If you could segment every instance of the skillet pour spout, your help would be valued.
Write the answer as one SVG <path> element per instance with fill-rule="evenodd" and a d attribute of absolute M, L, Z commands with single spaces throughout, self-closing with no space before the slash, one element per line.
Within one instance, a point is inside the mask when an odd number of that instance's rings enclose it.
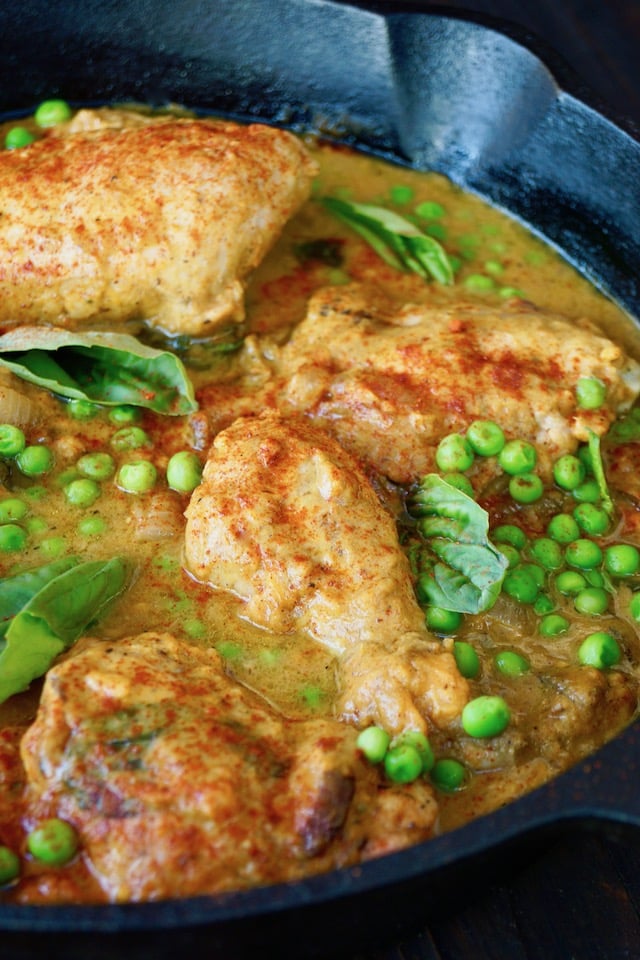
<path fill-rule="evenodd" d="M 194 109 L 310 130 L 409 166 L 436 170 L 507 211 L 557 248 L 598 286 L 632 314 L 640 315 L 637 265 L 640 261 L 640 143 L 568 89 L 536 54 L 505 33 L 469 19 L 416 11 L 416 4 L 345 5 L 324 0 L 246 0 L 233 4 L 200 0 L 111 0 L 69 0 L 62 7 L 39 0 L 26 0 L 17 7 L 0 9 L 0 111 L 22 114 L 45 98 L 60 96 L 75 104 L 131 101 L 186 104 Z M 455 898 L 481 875 L 483 883 L 529 856 L 564 830 L 621 830 L 640 827 L 640 724 L 638 720 L 595 755 L 511 805 L 435 840 L 362 865 L 293 883 L 219 896 L 130 905 L 38 907 L 0 904 L 0 927 L 7 955 L 24 959 L 37 956 L 167 958 L 190 951 L 231 960 L 270 950 L 280 957 L 325 957 L 391 939 L 437 911 L 455 909 Z"/>

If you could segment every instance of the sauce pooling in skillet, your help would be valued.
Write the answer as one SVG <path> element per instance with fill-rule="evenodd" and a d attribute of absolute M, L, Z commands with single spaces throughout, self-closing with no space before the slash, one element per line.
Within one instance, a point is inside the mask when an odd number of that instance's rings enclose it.
<path fill-rule="evenodd" d="M 639 671 L 637 456 L 640 422 L 634 418 L 636 334 L 629 318 L 548 247 L 506 216 L 434 174 L 410 171 L 341 147 L 309 140 L 306 147 L 319 168 L 313 191 L 246 282 L 246 319 L 205 339 L 164 333 L 132 317 L 116 329 L 181 357 L 200 406 L 178 417 L 126 403 L 74 402 L 0 369 L 0 424 L 18 426 L 28 448 L 45 448 L 53 455 L 50 469 L 23 468 L 15 452 L 2 457 L 0 572 L 4 581 L 68 557 L 81 563 L 123 556 L 128 572 L 127 588 L 52 667 L 37 722 L 43 679 L 0 703 L 0 846 L 19 854 L 20 873 L 0 895 L 17 902 L 61 902 L 183 895 L 295 878 L 406 846 L 497 808 L 561 772 L 623 729 L 637 714 Z M 490 553 L 495 569 L 492 600 L 470 612 L 433 601 L 434 542 L 424 516 L 443 517 L 439 507 L 420 508 L 427 473 L 459 491 L 479 552 L 464 570 L 476 590 L 478 567 Z M 384 261 L 371 244 L 323 202 L 327 196 L 392 212 L 438 243 L 454 267 L 454 283 L 443 285 Z M 349 644 L 378 602 L 381 625 L 383 589 L 375 574 L 393 553 L 410 597 L 404 652 L 374 633 L 355 654 Z M 320 586 L 353 538 L 353 566 L 365 555 L 368 568 L 353 583 L 369 612 L 330 636 L 304 618 L 324 588 L 328 605 L 349 609 L 347 581 Z M 167 830 L 180 854 L 157 889 L 143 877 L 120 881 L 139 852 L 127 824 L 148 824 L 147 845 Z M 28 837 L 45 817 L 70 821 L 80 836 L 80 852 L 67 864 L 52 866 L 28 851 Z M 419 691 L 376 686 L 387 674 L 419 674 L 422 645 L 436 674 L 421 730 L 393 729 L 392 714 L 422 704 Z M 230 590 L 217 581 L 221 565 L 248 541 L 259 544 L 264 608 L 241 576 Z M 219 512 L 214 554 L 206 577 L 185 548 L 185 509 L 191 525 Z M 274 445 L 263 479 L 247 467 L 254 420 L 267 411 Z M 481 420 L 492 427 L 472 443 L 470 464 L 437 445 L 454 435 L 469 448 L 468 425 Z M 532 403 L 553 442 L 531 442 L 521 406 Z M 517 446 L 515 467 L 493 442 L 496 427 Z M 292 623 L 277 626 L 270 591 L 293 610 Z M 413 472 L 413 454 L 417 430 L 424 430 L 425 470 Z M 219 870 L 198 867 L 202 837 L 219 858 Z M 300 547 L 302 534 L 322 545 L 322 561 L 308 574 L 312 546 Z M 212 480 L 231 462 L 227 506 Z M 595 401 L 576 401 L 577 383 L 606 391 Z M 477 712 L 485 705 L 507 707 L 500 726 Z M 74 329 L 105 331 L 111 324 L 89 316 Z M 499 399 L 481 408 L 503 413 L 477 416 L 479 398 L 494 391 Z M 455 688 L 449 717 L 438 698 L 447 683 Z M 440 435 L 427 434 L 426 415 L 435 403 Z M 523 443 L 534 449 L 533 467 L 518 465 Z M 173 795 L 152 793 L 153 778 L 172 784 Z M 150 463 L 127 482 L 122 467 Z M 224 463 L 218 459 L 226 436 L 235 442 Z M 370 678 L 353 692 L 349 682 L 360 671 Z M 372 726 L 373 752 L 357 735 Z M 183 731 L 210 722 L 208 737 Z M 269 495 L 278 501 L 268 516 L 261 512 Z M 216 744 L 208 761 L 198 739 Z M 540 491 L 518 480 L 539 476 Z M 306 426 L 288 433 L 287 417 Z M 178 666 L 162 673 L 163 657 Z M 206 495 L 210 514 L 197 512 Z M 221 703 L 229 713 L 211 720 Z M 568 345 L 575 329 L 585 339 Z"/>

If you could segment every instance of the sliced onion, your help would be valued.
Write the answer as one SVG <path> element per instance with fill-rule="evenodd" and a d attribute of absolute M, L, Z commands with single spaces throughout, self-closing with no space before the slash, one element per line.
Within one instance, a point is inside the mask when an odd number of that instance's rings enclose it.
<path fill-rule="evenodd" d="M 182 534 L 185 523 L 183 512 L 183 506 L 179 498 L 168 491 L 163 491 L 136 499 L 133 508 L 133 513 L 135 524 L 135 536 L 138 541 L 157 541 L 176 537 Z"/>
<path fill-rule="evenodd" d="M 33 418 L 34 412 L 34 404 L 28 397 L 9 386 L 2 385 L 0 388 L 0 423 L 12 424 L 13 426 L 23 427 L 30 423 Z"/>

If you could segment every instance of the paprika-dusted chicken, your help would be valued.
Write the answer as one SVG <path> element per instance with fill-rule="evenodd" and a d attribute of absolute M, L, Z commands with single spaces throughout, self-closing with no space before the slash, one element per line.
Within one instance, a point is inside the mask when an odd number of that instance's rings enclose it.
<path fill-rule="evenodd" d="M 222 323 L 243 319 L 243 281 L 272 245 L 286 221 L 307 197 L 316 167 L 301 142 L 288 132 L 258 124 L 243 126 L 231 122 L 171 117 L 146 118 L 117 111 L 81 111 L 71 123 L 22 150 L 0 151 L 0 321 L 14 323 L 47 322 L 66 325 L 89 321 L 145 320 L 169 332 L 199 336 L 212 335 Z"/>
<path fill-rule="evenodd" d="M 408 787 L 382 785 L 375 771 L 361 759 L 355 745 L 356 731 L 331 719 L 291 722 L 271 712 L 257 697 L 225 676 L 218 654 L 165 634 L 149 633 L 112 642 L 94 641 L 48 673 L 37 718 L 22 741 L 22 754 L 29 783 L 27 816 L 36 819 L 54 810 L 78 830 L 90 867 L 110 901 L 119 901 L 213 892 L 291 878 L 393 850 L 429 837 L 434 827 L 437 808 L 431 787 L 423 780 Z"/>
<path fill-rule="evenodd" d="M 446 433 L 464 430 L 474 418 L 497 420 L 508 435 L 527 439 L 538 447 L 542 469 L 587 438 L 587 427 L 602 435 L 619 412 L 629 406 L 640 390 L 640 366 L 591 324 L 567 320 L 517 300 L 503 307 L 462 302 L 444 306 L 399 304 L 362 285 L 320 289 L 312 298 L 305 320 L 296 328 L 277 365 L 284 384 L 275 401 L 283 412 L 305 413 L 334 434 L 344 446 L 396 482 L 410 482 L 434 468 L 435 446 Z M 606 402 L 596 410 L 580 409 L 576 399 L 576 385 L 580 377 L 601 379 L 607 389 Z"/>
<path fill-rule="evenodd" d="M 457 670 L 453 656 L 429 635 L 412 589 L 408 560 L 399 545 L 395 525 L 356 460 L 322 430 L 302 418 L 289 420 L 270 414 L 257 418 L 242 418 L 217 436 L 211 449 L 200 486 L 194 492 L 186 513 L 185 556 L 187 567 L 196 578 L 245 600 L 244 617 L 274 632 L 304 631 L 336 652 L 341 660 L 342 716 L 362 723 L 370 718 L 395 734 L 405 729 L 424 729 L 426 716 L 443 726 L 457 718 L 467 698 L 467 685 Z"/>

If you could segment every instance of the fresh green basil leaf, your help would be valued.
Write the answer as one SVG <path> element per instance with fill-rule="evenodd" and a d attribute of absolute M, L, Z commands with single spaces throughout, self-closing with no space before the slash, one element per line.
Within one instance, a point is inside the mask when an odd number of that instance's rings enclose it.
<path fill-rule="evenodd" d="M 613 516 L 614 509 L 614 505 L 610 495 L 607 482 L 601 452 L 601 447 L 600 438 L 593 430 L 588 429 L 588 447 L 594 476 L 598 485 L 603 508 L 609 517 Z"/>
<path fill-rule="evenodd" d="M 432 571 L 420 579 L 420 587 L 431 603 L 449 610 L 464 613 L 478 613 L 491 608 L 498 597 L 508 564 L 506 559 L 488 538 L 489 520 L 487 512 L 474 500 L 436 474 L 428 474 L 421 482 L 412 499 L 411 511 L 419 517 L 418 530 L 435 559 Z"/>
<path fill-rule="evenodd" d="M 5 579 L 0 580 L 0 637 L 4 636 L 12 618 L 48 583 L 77 564 L 78 559 L 69 557 L 39 567 Z"/>
<path fill-rule="evenodd" d="M 322 202 L 333 213 L 361 235 L 378 254 L 391 266 L 398 269 L 407 269 L 427 279 L 432 278 L 443 284 L 451 284 L 453 280 L 453 271 L 450 259 L 441 244 L 434 238 L 421 232 L 415 224 L 390 210 L 370 204 L 353 203 L 326 196 Z"/>
<path fill-rule="evenodd" d="M 90 561 L 79 563 L 47 582 L 12 619 L 0 644 L 0 703 L 14 694 L 26 689 L 33 680 L 44 674 L 56 657 L 74 643 L 94 620 L 98 619 L 125 588 L 127 577 L 126 565 L 121 558 L 113 558 L 107 561 Z"/>
<path fill-rule="evenodd" d="M 183 415 L 197 410 L 193 386 L 181 360 L 171 352 L 148 347 L 130 335 L 98 331 L 76 332 L 52 327 L 24 326 L 0 335 L 0 363 L 22 378 L 70 399 L 85 399 L 104 405 L 128 404 L 147 408 L 166 415 Z"/>

